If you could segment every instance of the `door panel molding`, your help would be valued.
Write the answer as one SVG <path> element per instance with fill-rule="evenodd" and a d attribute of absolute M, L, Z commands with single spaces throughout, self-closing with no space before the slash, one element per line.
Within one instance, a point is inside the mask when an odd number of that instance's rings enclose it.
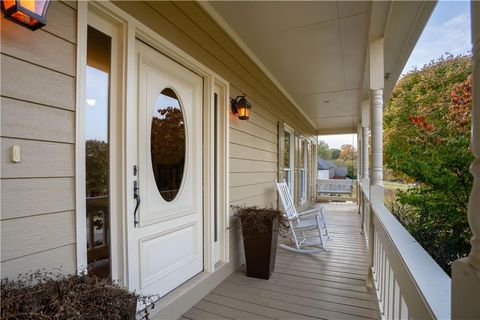
<path fill-rule="evenodd" d="M 140 280 L 140 289 L 143 289 L 174 271 L 195 261 L 195 256 L 199 254 L 197 245 L 195 247 L 195 237 L 201 229 L 196 221 L 191 222 L 157 234 L 153 236 L 146 237 L 139 240 L 140 269 L 142 270 Z M 174 245 L 181 241 L 181 236 L 189 237 L 193 235 L 186 244 L 189 245 L 188 250 L 181 251 Z M 166 260 L 164 252 L 174 249 L 178 255 L 174 259 Z M 191 232 L 186 232 L 187 228 L 191 228 Z"/>

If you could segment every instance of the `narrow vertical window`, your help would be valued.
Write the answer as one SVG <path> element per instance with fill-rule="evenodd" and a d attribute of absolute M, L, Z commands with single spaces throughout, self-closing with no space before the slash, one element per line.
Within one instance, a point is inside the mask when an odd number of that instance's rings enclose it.
<path fill-rule="evenodd" d="M 284 177 L 287 184 L 290 188 L 292 188 L 291 181 L 292 172 L 291 167 L 291 133 L 287 131 L 285 131 L 285 138 L 284 159 Z"/>
<path fill-rule="evenodd" d="M 213 134 L 214 140 L 214 242 L 218 242 L 218 194 L 221 190 L 218 190 L 218 143 L 217 139 L 218 135 L 218 114 L 219 116 L 218 107 L 218 94 L 214 92 L 214 136 Z"/>
<path fill-rule="evenodd" d="M 87 259 L 90 272 L 100 277 L 106 278 L 110 277 L 111 270 L 110 251 L 110 192 L 109 177 L 110 173 L 109 152 L 110 147 L 109 130 L 110 73 L 111 61 L 111 38 L 92 27 L 88 27 L 87 44 L 86 87 L 85 122 L 85 161 L 86 193 Z"/>
<path fill-rule="evenodd" d="M 300 143 L 299 162 L 300 179 L 299 184 L 299 197 L 301 201 L 305 201 L 306 199 L 307 180 L 306 179 L 306 162 L 307 158 L 306 153 L 307 150 L 306 146 L 306 142 L 302 139 Z"/>

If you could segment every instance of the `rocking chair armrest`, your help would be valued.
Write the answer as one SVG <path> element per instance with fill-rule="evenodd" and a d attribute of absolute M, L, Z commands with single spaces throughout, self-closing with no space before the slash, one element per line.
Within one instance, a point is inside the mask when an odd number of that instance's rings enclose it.
<path fill-rule="evenodd" d="M 310 209 L 298 213 L 298 217 L 301 218 L 305 218 L 313 216 L 317 216 L 320 212 L 320 210 L 316 209 Z"/>
<path fill-rule="evenodd" d="M 308 209 L 298 213 L 299 218 L 300 217 L 303 217 L 312 215 L 316 215 L 320 213 L 320 207 L 316 208 Z"/>

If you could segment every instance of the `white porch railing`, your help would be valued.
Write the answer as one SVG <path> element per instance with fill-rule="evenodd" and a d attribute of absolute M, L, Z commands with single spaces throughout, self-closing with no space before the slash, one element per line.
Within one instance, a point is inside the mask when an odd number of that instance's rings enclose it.
<path fill-rule="evenodd" d="M 367 282 L 374 286 L 376 291 L 380 310 L 383 319 L 451 319 L 451 279 L 417 242 L 385 206 L 380 202 L 370 203 L 369 186 L 364 184 L 361 188 L 361 210 L 363 225 L 362 230 L 365 234 L 369 253 L 371 272 Z"/>

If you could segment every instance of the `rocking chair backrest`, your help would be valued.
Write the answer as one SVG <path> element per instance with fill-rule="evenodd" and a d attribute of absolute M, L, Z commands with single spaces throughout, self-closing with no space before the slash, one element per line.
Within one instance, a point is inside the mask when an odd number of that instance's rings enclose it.
<path fill-rule="evenodd" d="M 282 182 L 276 182 L 278 193 L 284 209 L 288 219 L 291 220 L 297 218 L 298 216 L 293 200 L 290 193 L 290 189 L 285 180 Z"/>

